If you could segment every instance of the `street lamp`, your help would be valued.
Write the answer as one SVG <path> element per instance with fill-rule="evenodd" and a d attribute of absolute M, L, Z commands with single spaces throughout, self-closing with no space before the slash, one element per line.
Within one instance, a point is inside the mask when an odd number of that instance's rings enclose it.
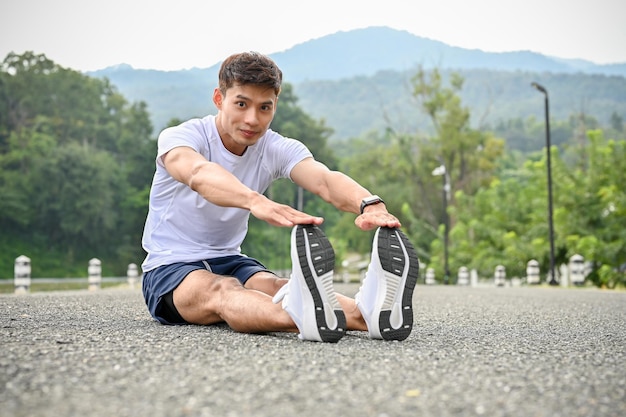
<path fill-rule="evenodd" d="M 450 190 L 450 184 L 449 175 L 444 164 L 443 164 L 432 171 L 432 176 L 442 176 L 443 180 L 443 214 L 442 214 L 444 226 L 444 277 L 443 281 L 446 286 L 449 282 L 450 273 L 449 270 L 448 255 L 449 233 L 449 222 L 447 212 L 447 208 Z"/>
<path fill-rule="evenodd" d="M 554 237 L 553 216 L 552 176 L 551 175 L 551 150 L 549 116 L 549 99 L 547 90 L 541 85 L 533 81 L 530 85 L 545 95 L 545 113 L 546 135 L 547 168 L 548 196 L 548 215 L 549 229 L 550 251 L 550 272 L 549 285 L 557 285 L 555 273 Z"/>

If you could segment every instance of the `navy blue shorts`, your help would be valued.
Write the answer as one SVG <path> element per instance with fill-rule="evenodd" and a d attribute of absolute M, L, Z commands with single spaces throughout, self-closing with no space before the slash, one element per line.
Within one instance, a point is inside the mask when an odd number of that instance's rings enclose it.
<path fill-rule="evenodd" d="M 144 298 L 150 313 L 156 320 L 163 324 L 186 324 L 173 305 L 171 294 L 189 273 L 201 269 L 207 270 L 219 275 L 236 277 L 243 285 L 255 273 L 264 271 L 271 272 L 256 259 L 241 255 L 233 255 L 201 261 L 185 263 L 181 262 L 159 267 L 144 274 L 142 287 Z"/>

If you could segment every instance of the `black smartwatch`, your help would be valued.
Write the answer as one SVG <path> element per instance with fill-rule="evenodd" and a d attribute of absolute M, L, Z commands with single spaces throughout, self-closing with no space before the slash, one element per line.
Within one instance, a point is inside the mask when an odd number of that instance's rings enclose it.
<path fill-rule="evenodd" d="M 376 195 L 372 195 L 363 199 L 360 206 L 360 213 L 363 214 L 365 207 L 376 204 L 380 203 L 384 203 L 384 202 L 380 197 Z"/>

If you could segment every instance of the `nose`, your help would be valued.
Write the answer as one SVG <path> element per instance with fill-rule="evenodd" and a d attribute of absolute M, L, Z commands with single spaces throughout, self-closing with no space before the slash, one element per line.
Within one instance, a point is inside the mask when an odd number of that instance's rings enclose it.
<path fill-rule="evenodd" d="M 255 108 L 250 108 L 245 112 L 244 123 L 250 126 L 255 126 L 258 124 L 259 118 L 258 112 Z"/>

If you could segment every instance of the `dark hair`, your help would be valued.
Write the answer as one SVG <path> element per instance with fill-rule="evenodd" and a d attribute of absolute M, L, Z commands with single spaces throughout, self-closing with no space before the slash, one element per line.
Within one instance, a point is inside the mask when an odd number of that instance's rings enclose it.
<path fill-rule="evenodd" d="M 282 72 L 273 60 L 266 56 L 257 52 L 244 52 L 229 56 L 222 64 L 218 76 L 220 90 L 225 96 L 226 90 L 237 84 L 241 85 L 252 84 L 272 88 L 278 97 L 281 90 L 282 76 Z"/>

